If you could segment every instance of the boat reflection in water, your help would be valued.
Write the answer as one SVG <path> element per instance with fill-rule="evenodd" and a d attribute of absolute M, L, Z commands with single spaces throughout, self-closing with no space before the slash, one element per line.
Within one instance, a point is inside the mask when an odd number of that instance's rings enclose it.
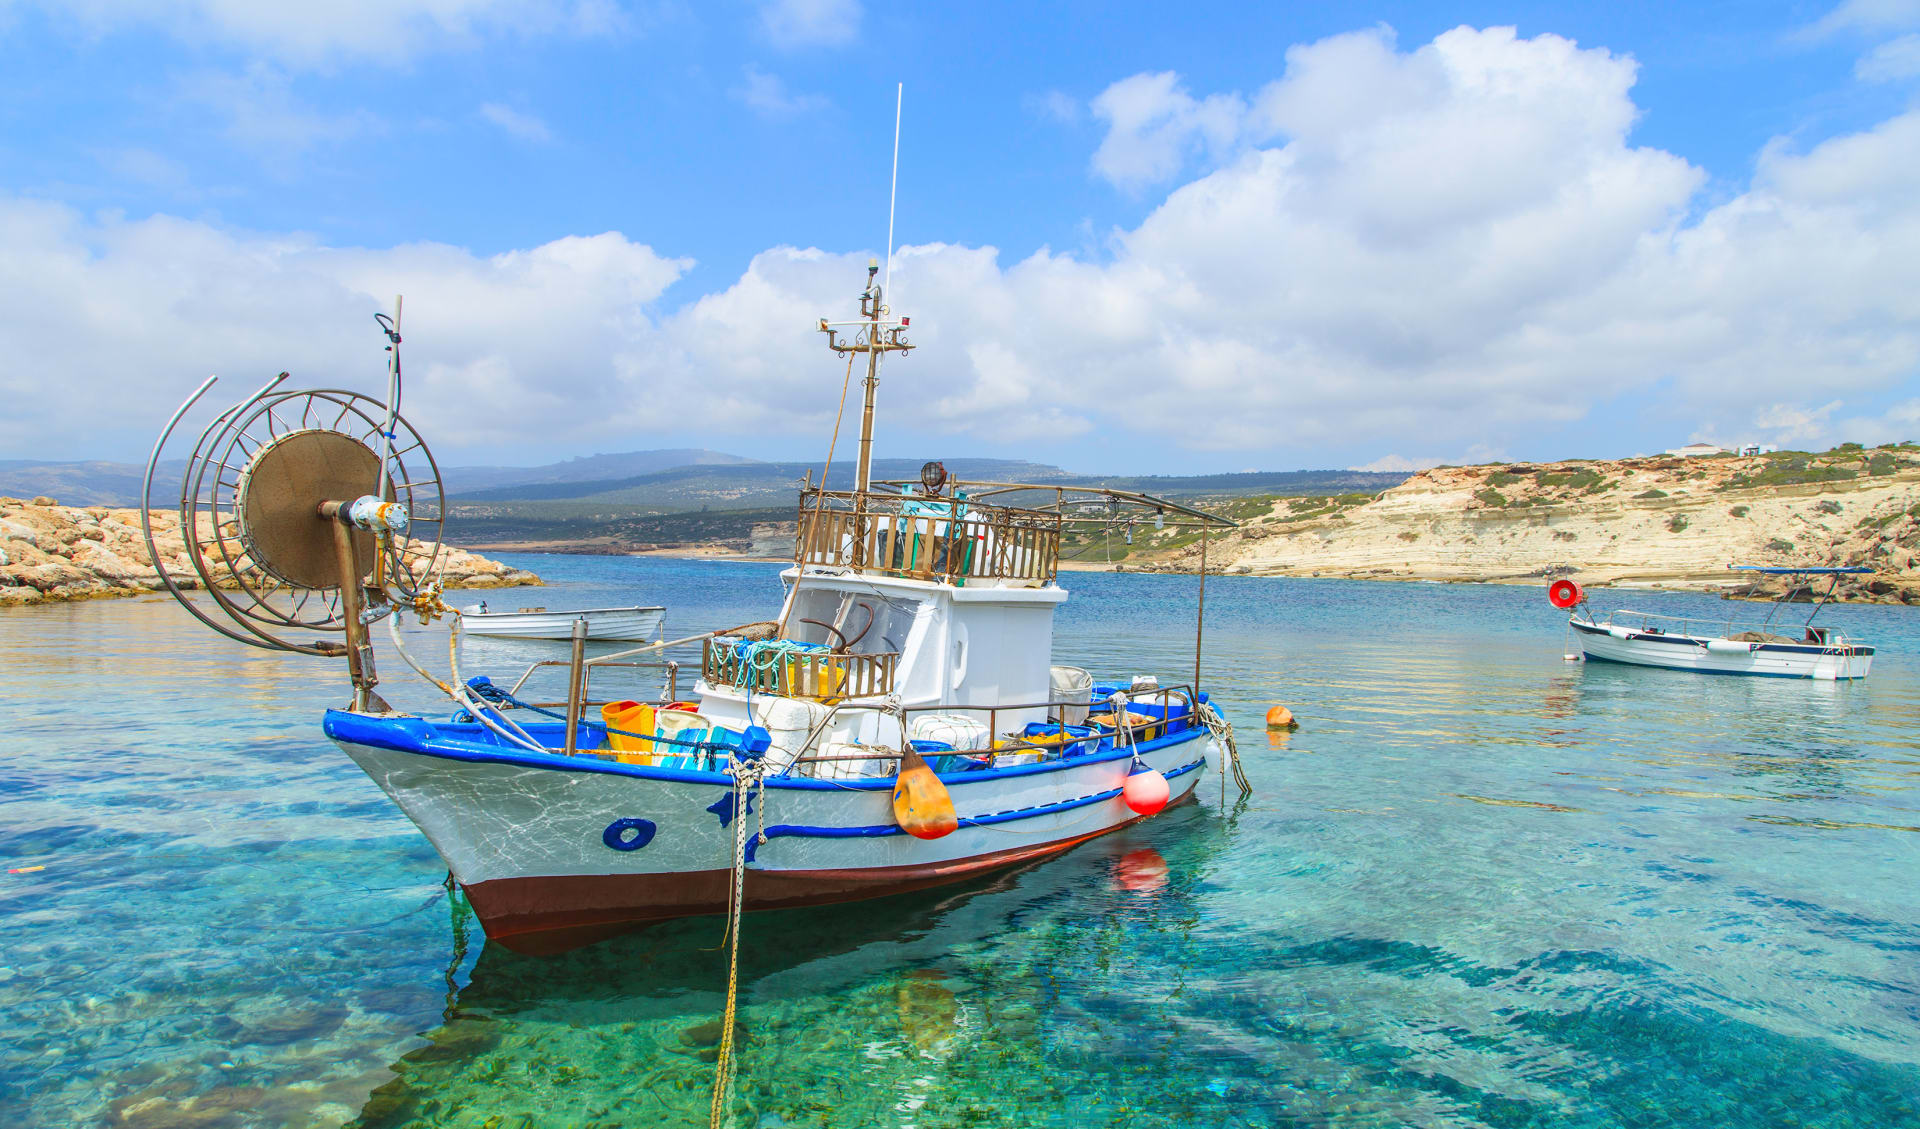
<path fill-rule="evenodd" d="M 1046 1107 L 1035 1094 L 991 1096 L 1002 1084 L 976 1076 L 981 1063 L 1030 1066 L 1051 1054 L 1061 1032 L 1083 1030 L 1088 1018 L 1051 980 L 1095 981 L 1137 946 L 1174 947 L 1197 914 L 1192 895 L 1224 837 L 1207 829 L 1221 820 L 1193 803 L 1169 813 L 1158 828 L 1126 828 L 1060 857 L 949 886 L 869 903 L 855 919 L 829 906 L 759 914 L 742 934 L 739 1101 L 765 1124 L 872 1124 L 898 1119 L 899 1108 L 1018 1100 L 1021 1110 Z M 354 1124 L 365 1129 L 468 1124 L 706 1124 L 725 973 L 717 920 L 675 920 L 560 956 L 530 956 L 485 943 L 464 986 L 451 991 L 444 1021 L 392 1066 L 395 1078 L 371 1093 Z M 449 984 L 480 934 L 456 902 Z"/>

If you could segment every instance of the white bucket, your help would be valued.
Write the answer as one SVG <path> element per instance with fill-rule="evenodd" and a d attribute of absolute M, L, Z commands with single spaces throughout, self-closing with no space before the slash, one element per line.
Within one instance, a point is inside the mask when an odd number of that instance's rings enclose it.
<path fill-rule="evenodd" d="M 1050 702 L 1072 704 L 1054 706 L 1058 721 L 1071 725 L 1084 725 L 1089 712 L 1093 680 L 1091 674 L 1084 669 L 1068 666 L 1055 665 L 1050 667 Z"/>

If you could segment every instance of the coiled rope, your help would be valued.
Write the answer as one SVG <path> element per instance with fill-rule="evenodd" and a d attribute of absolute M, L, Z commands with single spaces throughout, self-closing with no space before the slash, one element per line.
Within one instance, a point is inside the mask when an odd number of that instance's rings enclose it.
<path fill-rule="evenodd" d="M 1230 769 L 1235 782 L 1242 795 L 1250 794 L 1252 790 L 1250 783 L 1245 775 L 1231 724 L 1210 702 L 1196 703 L 1196 712 L 1221 748 L 1226 768 Z"/>

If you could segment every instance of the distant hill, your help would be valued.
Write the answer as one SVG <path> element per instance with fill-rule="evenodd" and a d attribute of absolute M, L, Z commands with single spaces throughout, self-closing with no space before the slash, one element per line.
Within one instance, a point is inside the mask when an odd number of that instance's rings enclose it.
<path fill-rule="evenodd" d="M 613 481 L 679 468 L 751 464 L 757 460 L 706 449 L 660 449 L 612 454 L 597 454 L 535 467 L 492 466 L 462 466 L 444 468 L 443 477 L 449 494 L 534 484 L 551 484 Z"/>
<path fill-rule="evenodd" d="M 493 466 L 454 466 L 442 468 L 443 483 L 449 494 L 527 484 L 555 486 L 568 483 L 618 480 L 674 468 L 753 463 L 745 457 L 703 449 L 665 449 L 579 457 L 561 462 L 529 467 Z M 28 460 L 0 460 L 0 495 L 29 499 L 42 494 L 68 505 L 135 506 L 145 464 L 98 461 L 61 462 Z M 170 506 L 177 504 L 180 476 L 186 463 L 182 458 L 163 461 L 157 470 L 152 504 Z"/>
<path fill-rule="evenodd" d="M 443 480 L 454 512 L 503 516 L 503 506 L 526 518 L 542 503 L 573 503 L 564 516 L 575 521 L 584 510 L 674 512 L 707 509 L 754 509 L 792 505 L 801 477 L 819 470 L 814 462 L 763 462 L 709 449 L 665 449 L 586 456 L 541 466 L 443 466 Z M 1215 496 L 1376 492 L 1404 482 L 1406 474 L 1339 470 L 1313 470 L 1191 476 L 1087 476 L 1048 464 L 1009 459 L 955 458 L 944 460 L 951 474 L 959 478 L 1086 486 L 1101 485 L 1171 496 Z M 97 461 L 68 462 L 5 460 L 0 461 L 0 496 L 50 496 L 67 505 L 135 506 L 144 467 L 138 464 Z M 183 459 L 161 463 L 151 504 L 170 508 L 177 503 Z M 922 459 L 876 458 L 873 475 L 878 479 L 916 479 Z M 856 461 L 849 455 L 836 461 L 830 477 L 833 488 L 851 488 Z"/>
<path fill-rule="evenodd" d="M 812 471 L 817 482 L 819 465 L 811 462 L 744 463 L 682 466 L 654 473 L 607 480 L 529 483 L 468 492 L 449 497 L 456 506 L 535 501 L 565 501 L 607 506 L 692 509 L 701 507 L 752 508 L 793 503 L 802 478 Z M 1053 482 L 1077 478 L 1058 467 L 1016 460 L 962 458 L 944 460 L 950 473 L 958 478 Z M 874 479 L 916 479 L 924 460 L 876 459 L 873 465 Z M 830 487 L 850 490 L 855 476 L 855 461 L 849 458 L 836 461 L 829 474 Z"/>
<path fill-rule="evenodd" d="M 25 460 L 0 460 L 0 496 L 11 496 L 27 500 L 44 495 L 70 506 L 136 506 L 145 465 L 103 461 L 61 462 Z M 153 504 L 171 507 L 177 505 L 180 480 L 186 461 L 180 459 L 164 461 L 157 469 Z"/>

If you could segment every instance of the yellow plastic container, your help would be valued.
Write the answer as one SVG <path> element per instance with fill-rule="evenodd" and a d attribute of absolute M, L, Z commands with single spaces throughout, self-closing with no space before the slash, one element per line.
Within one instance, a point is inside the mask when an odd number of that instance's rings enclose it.
<path fill-rule="evenodd" d="M 601 708 L 603 720 L 610 729 L 624 730 L 630 733 L 653 733 L 655 726 L 655 709 L 650 705 L 629 700 L 609 703 Z M 653 762 L 652 752 L 654 744 L 650 739 L 609 732 L 609 743 L 619 762 L 633 764 L 649 764 Z"/>

